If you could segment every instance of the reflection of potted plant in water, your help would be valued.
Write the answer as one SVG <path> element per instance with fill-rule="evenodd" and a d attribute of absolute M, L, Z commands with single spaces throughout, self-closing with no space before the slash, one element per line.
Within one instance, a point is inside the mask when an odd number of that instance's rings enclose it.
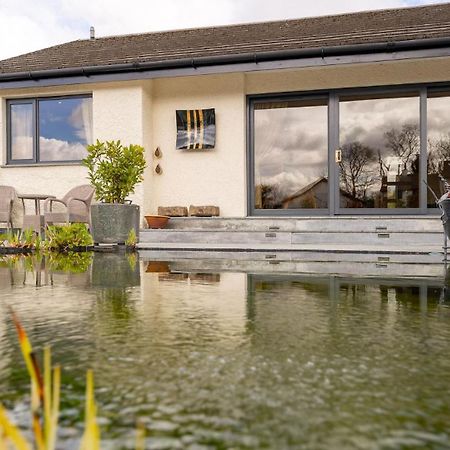
<path fill-rule="evenodd" d="M 134 253 L 109 253 L 95 252 L 94 255 L 92 269 L 92 284 L 94 287 L 109 288 L 126 288 L 140 285 L 140 269 L 139 264 Z"/>
<path fill-rule="evenodd" d="M 47 253 L 47 261 L 48 269 L 52 272 L 62 272 L 76 274 L 84 273 L 88 271 L 93 261 L 93 252 L 79 252 L 57 253 Z"/>
<path fill-rule="evenodd" d="M 96 188 L 96 198 L 102 203 L 91 205 L 91 224 L 94 243 L 125 243 L 130 234 L 130 230 L 134 229 L 137 237 L 139 230 L 139 206 L 127 201 L 127 197 L 134 192 L 136 185 L 143 181 L 143 175 L 146 165 L 144 148 L 138 145 L 123 146 L 119 141 L 102 142 L 98 141 L 94 144 L 87 146 L 88 156 L 83 160 L 83 164 L 88 168 L 88 174 L 91 184 Z"/>
<path fill-rule="evenodd" d="M 124 326 L 125 322 L 129 322 L 135 315 L 135 310 L 134 303 L 129 302 L 129 293 L 126 288 L 107 288 L 100 291 L 97 296 L 97 310 L 102 316 L 102 322 L 108 329 L 118 331 L 124 331 Z"/>

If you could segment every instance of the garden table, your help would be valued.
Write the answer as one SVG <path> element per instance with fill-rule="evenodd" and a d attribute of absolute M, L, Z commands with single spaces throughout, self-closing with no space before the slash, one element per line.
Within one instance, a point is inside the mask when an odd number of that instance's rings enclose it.
<path fill-rule="evenodd" d="M 49 198 L 57 198 L 53 195 L 41 194 L 18 194 L 18 197 L 21 199 L 24 206 L 24 212 L 25 210 L 25 200 L 33 200 L 35 207 L 35 214 L 24 214 L 23 223 L 22 229 L 31 229 L 36 232 L 41 232 L 44 227 L 44 216 L 41 212 L 41 202 Z"/>

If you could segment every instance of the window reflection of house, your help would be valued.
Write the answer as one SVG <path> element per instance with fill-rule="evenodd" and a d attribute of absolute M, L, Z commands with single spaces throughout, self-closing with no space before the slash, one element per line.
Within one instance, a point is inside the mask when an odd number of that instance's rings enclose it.
<path fill-rule="evenodd" d="M 396 176 L 394 181 L 389 181 L 387 176 L 382 177 L 382 181 L 380 191 L 375 200 L 375 207 L 382 208 L 394 208 L 403 207 L 412 208 L 417 207 L 419 200 L 419 190 L 418 173 L 407 173 L 405 170 L 404 172 Z"/>
<path fill-rule="evenodd" d="M 329 193 L 328 180 L 326 177 L 321 177 L 283 200 L 282 205 L 283 209 L 295 209 L 299 208 L 306 209 L 324 209 L 328 207 L 328 191 Z M 341 189 L 341 207 L 360 208 L 364 206 L 363 202 Z"/>
<path fill-rule="evenodd" d="M 327 208 L 328 188 L 328 181 L 326 177 L 321 177 L 283 200 L 282 205 L 283 209 L 305 208 L 306 209 Z"/>
<path fill-rule="evenodd" d="M 447 180 L 450 180 L 450 161 L 441 161 L 441 167 L 433 171 L 429 170 L 428 174 L 427 183 L 429 187 L 427 195 L 427 207 L 432 208 L 436 206 L 435 198 L 431 192 L 430 189 L 439 197 L 443 195 L 445 191 L 442 180 L 441 180 L 440 176 Z"/>

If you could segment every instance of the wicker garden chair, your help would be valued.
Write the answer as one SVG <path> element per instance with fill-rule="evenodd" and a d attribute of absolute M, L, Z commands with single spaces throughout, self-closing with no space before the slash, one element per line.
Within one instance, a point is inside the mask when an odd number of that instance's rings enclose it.
<path fill-rule="evenodd" d="M 70 189 L 62 199 L 50 198 L 46 199 L 44 203 L 44 216 L 45 226 L 57 223 L 86 223 L 90 226 L 90 220 L 91 204 L 95 191 L 95 189 L 90 185 L 81 185 Z M 54 211 L 53 207 L 55 203 L 62 207 L 62 211 Z"/>
<path fill-rule="evenodd" d="M 2 185 L 4 186 L 0 186 L 0 223 L 6 223 L 7 228 L 12 230 L 13 226 L 13 208 L 14 202 L 17 197 L 16 190 L 12 187 Z"/>

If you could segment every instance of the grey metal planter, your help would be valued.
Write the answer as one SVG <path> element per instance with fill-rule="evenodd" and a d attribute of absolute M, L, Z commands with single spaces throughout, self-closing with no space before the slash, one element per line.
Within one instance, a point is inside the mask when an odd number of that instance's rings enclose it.
<path fill-rule="evenodd" d="M 134 229 L 137 239 L 139 235 L 140 209 L 138 205 L 130 204 L 104 203 L 99 204 L 95 204 L 91 206 L 91 223 L 93 240 L 95 244 L 124 244 L 129 236 L 130 230 Z"/>

